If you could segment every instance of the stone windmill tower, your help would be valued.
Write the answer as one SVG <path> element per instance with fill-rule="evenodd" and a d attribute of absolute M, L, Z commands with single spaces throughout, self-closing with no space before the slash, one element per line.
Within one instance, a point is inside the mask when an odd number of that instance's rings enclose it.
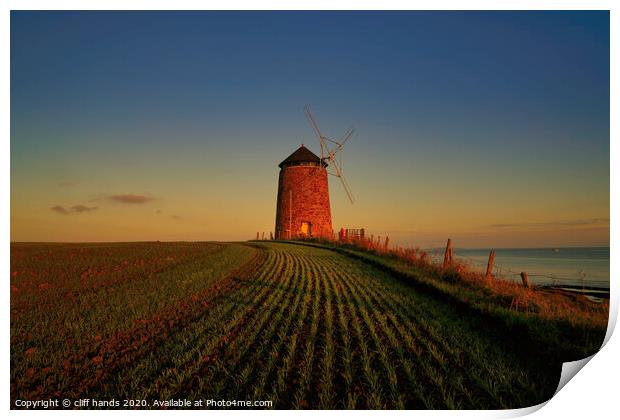
<path fill-rule="evenodd" d="M 350 129 L 340 141 L 334 141 L 322 135 L 308 107 L 305 111 L 319 139 L 321 148 L 321 157 L 316 155 L 302 144 L 299 148 L 279 164 L 280 170 L 278 188 L 275 234 L 275 239 L 288 239 L 314 237 L 319 238 L 333 238 L 328 181 L 328 173 L 340 178 L 349 198 L 353 203 L 353 198 L 342 174 L 342 159 L 341 152 L 345 142 L 352 136 L 354 130 Z M 328 167 L 331 163 L 334 172 L 328 172 Z"/>
<path fill-rule="evenodd" d="M 328 176 L 325 163 L 317 156 L 302 144 L 298 149 L 279 164 L 280 170 L 279 177 L 275 233 L 276 231 L 276 239 L 289 239 L 299 237 L 332 237 L 331 211 L 330 207 L 328 183 Z"/>

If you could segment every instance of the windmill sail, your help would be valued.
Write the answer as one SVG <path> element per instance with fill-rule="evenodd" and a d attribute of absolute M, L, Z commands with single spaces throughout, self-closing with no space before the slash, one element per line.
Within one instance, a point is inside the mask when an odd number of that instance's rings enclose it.
<path fill-rule="evenodd" d="M 311 112 L 310 107 L 306 104 L 304 111 L 312 127 L 320 142 L 321 160 L 330 166 L 333 171 L 328 173 L 339 178 L 348 197 L 351 203 L 354 203 L 353 195 L 349 186 L 342 172 L 342 158 L 343 148 L 346 142 L 351 138 L 355 131 L 352 127 L 341 137 L 339 141 L 334 140 L 327 137 L 322 134 L 316 121 Z"/>

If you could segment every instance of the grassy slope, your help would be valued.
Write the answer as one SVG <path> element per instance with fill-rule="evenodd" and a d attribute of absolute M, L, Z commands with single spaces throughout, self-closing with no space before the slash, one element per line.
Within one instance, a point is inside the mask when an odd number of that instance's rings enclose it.
<path fill-rule="evenodd" d="M 80 298 L 86 293 L 95 298 L 103 291 L 82 289 L 78 268 L 68 274 L 77 302 L 101 302 L 92 309 L 80 305 L 65 316 L 66 305 L 50 303 L 37 309 L 28 303 L 55 288 L 42 290 L 28 278 L 28 268 L 36 264 L 38 274 L 54 280 L 56 271 L 41 267 L 55 251 L 46 245 L 22 260 L 19 249 L 12 250 L 12 271 L 24 270 L 24 277 L 15 276 L 11 285 L 21 290 L 12 293 L 11 360 L 12 397 L 74 396 L 159 399 L 180 398 L 272 399 L 276 408 L 460 408 L 498 408 L 521 407 L 540 403 L 553 395 L 563 359 L 523 332 L 518 334 L 490 314 L 426 283 L 379 260 L 353 258 L 330 250 L 290 244 L 261 242 L 252 246 L 203 244 L 203 249 L 193 254 L 166 243 L 131 251 L 139 267 L 151 267 L 145 254 L 157 252 L 152 261 L 183 255 L 187 257 L 146 276 L 141 270 L 127 276 L 126 281 L 104 287 L 106 299 Z M 118 256 L 123 264 L 126 244 L 91 251 L 94 259 L 106 264 Z M 63 339 L 47 342 L 34 326 L 43 321 L 48 326 L 65 325 Z M 248 260 L 253 267 L 221 279 Z M 38 350 L 32 355 L 25 355 L 32 346 Z M 80 344 L 67 345 L 68 339 Z"/>
<path fill-rule="evenodd" d="M 298 244 L 329 249 L 368 264 L 392 275 L 411 287 L 421 290 L 451 304 L 465 315 L 483 317 L 487 323 L 492 323 L 498 328 L 507 330 L 518 351 L 540 355 L 544 355 L 545 359 L 555 357 L 563 361 L 577 360 L 590 356 L 600 349 L 606 332 L 608 312 L 608 305 L 591 303 L 582 297 L 569 297 L 550 291 L 528 291 L 519 286 L 515 287 L 509 285 L 507 294 L 500 293 L 479 282 L 468 282 L 453 278 L 446 279 L 433 270 L 411 265 L 401 259 L 360 250 L 355 248 L 303 242 Z M 536 313 L 536 308 L 532 308 L 532 312 L 514 310 L 511 306 L 510 291 L 516 296 L 524 295 L 533 302 L 532 306 L 548 304 L 554 305 L 556 310 L 541 314 Z M 564 310 L 567 305 L 572 306 L 571 310 Z M 448 273 L 451 278 L 453 273 Z"/>

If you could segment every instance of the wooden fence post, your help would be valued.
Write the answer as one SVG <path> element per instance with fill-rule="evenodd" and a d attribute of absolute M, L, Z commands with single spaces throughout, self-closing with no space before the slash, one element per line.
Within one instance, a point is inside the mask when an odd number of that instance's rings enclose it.
<path fill-rule="evenodd" d="M 452 265 L 453 261 L 453 255 L 452 244 L 451 239 L 448 239 L 446 248 L 444 256 L 444 260 L 443 267 L 445 269 Z"/>
<path fill-rule="evenodd" d="M 274 240 L 273 233 L 274 232 L 270 232 L 270 240 L 274 241 L 272 240 Z"/>
<path fill-rule="evenodd" d="M 256 235 L 256 239 L 258 242 L 259 238 L 259 232 L 257 232 Z"/>
<path fill-rule="evenodd" d="M 525 287 L 530 288 L 531 286 L 529 282 L 528 274 L 526 272 L 522 272 L 520 273 L 523 284 Z"/>
<path fill-rule="evenodd" d="M 388 250 L 389 240 L 389 236 L 386 236 L 385 240 L 385 244 L 384 246 L 386 251 Z"/>
<path fill-rule="evenodd" d="M 265 232 L 262 232 L 262 238 L 260 239 L 264 240 L 265 238 Z"/>
<path fill-rule="evenodd" d="M 486 273 L 486 278 L 488 279 L 492 278 L 492 273 L 494 262 L 495 254 L 495 250 L 491 250 L 489 256 Z"/>

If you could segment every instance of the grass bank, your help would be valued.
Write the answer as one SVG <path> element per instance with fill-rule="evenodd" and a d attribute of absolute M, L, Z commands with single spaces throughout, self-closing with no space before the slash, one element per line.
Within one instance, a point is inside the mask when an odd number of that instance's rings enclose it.
<path fill-rule="evenodd" d="M 423 252 L 414 250 L 400 251 L 368 248 L 354 243 L 339 243 L 319 241 L 292 241 L 300 244 L 325 248 L 364 262 L 384 271 L 413 287 L 447 301 L 463 314 L 482 317 L 511 335 L 522 351 L 535 354 L 553 354 L 566 361 L 581 359 L 591 355 L 599 350 L 603 342 L 607 327 L 609 311 L 609 302 L 598 303 L 592 302 L 585 297 L 560 291 L 537 288 L 526 288 L 519 284 L 501 279 L 489 279 L 474 271 L 464 264 L 457 263 L 445 270 L 430 261 Z"/>

